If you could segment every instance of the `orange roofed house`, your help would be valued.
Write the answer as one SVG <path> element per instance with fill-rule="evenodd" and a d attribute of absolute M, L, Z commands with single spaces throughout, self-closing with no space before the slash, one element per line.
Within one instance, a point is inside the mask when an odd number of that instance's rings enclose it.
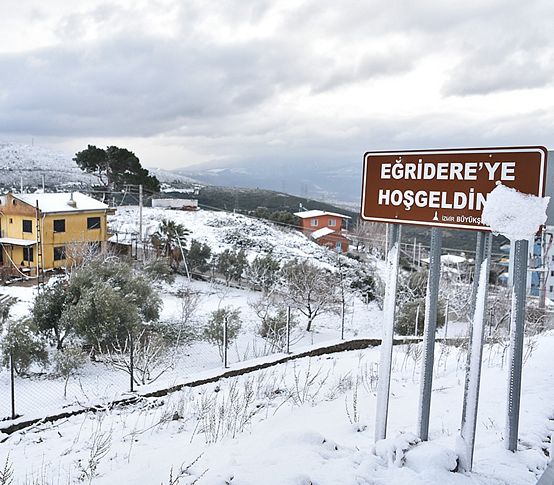
<path fill-rule="evenodd" d="M 340 252 L 347 252 L 349 247 L 349 241 L 342 232 L 345 232 L 347 221 L 352 218 L 346 215 L 318 210 L 310 210 L 294 213 L 300 219 L 302 230 L 305 234 L 319 244 Z"/>

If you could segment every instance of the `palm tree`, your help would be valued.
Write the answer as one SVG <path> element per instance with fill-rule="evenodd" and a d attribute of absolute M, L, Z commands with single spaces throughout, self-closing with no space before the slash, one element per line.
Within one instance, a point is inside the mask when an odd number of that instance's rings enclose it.
<path fill-rule="evenodd" d="M 158 230 L 151 236 L 152 243 L 158 252 L 170 259 L 171 264 L 174 269 L 178 268 L 180 260 L 185 258 L 184 257 L 183 247 L 186 241 L 186 237 L 191 233 L 181 224 L 177 223 L 173 220 L 163 219 Z"/>

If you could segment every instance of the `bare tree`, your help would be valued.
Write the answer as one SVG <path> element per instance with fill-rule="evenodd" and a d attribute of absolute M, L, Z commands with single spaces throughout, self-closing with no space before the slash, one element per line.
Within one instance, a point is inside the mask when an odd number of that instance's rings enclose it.
<path fill-rule="evenodd" d="M 376 250 L 380 253 L 385 253 L 386 225 L 382 223 L 362 221 L 360 219 L 350 232 L 350 233 L 356 244 L 356 250 Z"/>
<path fill-rule="evenodd" d="M 307 260 L 299 262 L 295 261 L 287 264 L 283 269 L 283 274 L 285 286 L 284 297 L 288 304 L 292 307 L 296 309 L 307 318 L 307 324 L 306 331 L 311 331 L 313 322 L 316 317 L 322 313 L 337 312 L 340 299 L 338 295 L 338 284 L 336 276 L 332 273 L 316 266 Z"/>

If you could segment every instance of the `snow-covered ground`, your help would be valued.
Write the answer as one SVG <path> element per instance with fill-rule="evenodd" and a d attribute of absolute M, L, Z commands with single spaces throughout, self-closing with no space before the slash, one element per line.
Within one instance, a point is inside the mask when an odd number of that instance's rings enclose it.
<path fill-rule="evenodd" d="M 64 383 L 62 379 L 55 379 L 48 375 L 29 377 L 16 377 L 16 411 L 24 420 L 59 412 L 64 409 L 104 403 L 125 396 L 129 388 L 129 377 L 125 372 L 116 370 L 101 362 L 89 362 L 76 378 L 69 379 L 67 398 L 64 399 Z M 198 293 L 200 298 L 195 320 L 198 327 L 202 326 L 210 312 L 222 306 L 231 306 L 240 310 L 242 326 L 240 336 L 229 348 L 229 360 L 230 364 L 263 356 L 270 352 L 267 344 L 256 332 L 259 322 L 248 303 L 260 298 L 261 293 L 248 290 L 227 287 L 222 284 L 214 284 L 195 281 L 189 282 L 185 277 L 178 277 L 175 283 L 160 290 L 163 302 L 160 321 L 165 322 L 178 322 L 182 312 L 179 298 L 174 294 L 179 288 L 186 287 Z M 222 368 L 222 362 L 216 347 L 204 341 L 195 341 L 181 348 L 172 358 L 174 362 L 171 368 L 152 384 L 142 387 L 144 391 L 168 387 L 187 380 L 201 372 Z M 346 313 L 345 338 L 362 337 L 379 337 L 380 312 L 375 304 L 365 305 L 359 298 L 350 298 Z M 303 321 L 299 318 L 299 325 L 293 329 L 291 337 L 291 350 L 296 350 L 325 342 L 340 340 L 340 318 L 335 315 L 323 315 L 314 321 L 314 332 L 303 331 Z M 12 311 L 14 317 L 29 315 L 35 292 L 33 287 L 9 286 L 2 288 L 1 292 L 19 298 Z M 0 372 L 0 419 L 10 414 L 9 370 L 3 368 Z"/>
<path fill-rule="evenodd" d="M 50 424 L 42 424 L 10 436 L 0 447 L 0 464 L 7 459 L 16 476 L 15 483 L 49 483 L 141 484 L 145 483 L 256 484 L 443 484 L 534 484 L 547 462 L 548 441 L 554 430 L 554 388 L 552 384 L 551 357 L 554 334 L 540 336 L 524 367 L 519 451 L 513 454 L 503 447 L 507 372 L 501 366 L 500 349 L 488 347 L 485 351 L 474 465 L 474 472 L 466 474 L 453 473 L 457 458 L 453 452 L 460 423 L 465 353 L 455 347 L 437 346 L 429 442 L 411 445 L 416 424 L 420 353 L 414 345 L 394 348 L 388 439 L 374 446 L 373 439 L 378 348 L 299 360 L 247 375 L 192 389 L 187 389 L 162 398 L 147 399 L 137 405 L 73 417 Z"/>
<path fill-rule="evenodd" d="M 143 208 L 143 233 L 145 238 L 157 231 L 162 220 L 169 219 L 181 224 L 190 231 L 189 240 L 193 239 L 209 245 L 213 252 L 217 254 L 227 249 L 245 249 L 250 260 L 257 255 L 271 253 L 273 257 L 281 261 L 308 258 L 329 268 L 335 267 L 336 253 L 313 242 L 296 229 L 289 229 L 239 214 L 207 210 L 189 211 L 168 210 L 159 208 Z M 109 218 L 109 228 L 111 232 L 117 233 L 119 241 L 131 240 L 137 236 L 139 229 L 139 212 L 137 206 L 124 206 L 118 208 L 116 214 Z"/>
<path fill-rule="evenodd" d="M 188 241 L 194 238 L 209 245 L 215 253 L 243 244 L 251 261 L 256 255 L 271 253 L 282 262 L 296 257 L 305 258 L 328 268 L 334 267 L 336 254 L 314 243 L 297 231 L 284 230 L 272 224 L 238 215 L 211 211 L 186 212 L 157 209 L 144 209 L 144 224 L 147 234 L 155 232 L 162 218 L 172 218 L 192 231 Z M 24 420 L 41 417 L 64 410 L 105 403 L 126 396 L 129 390 L 129 377 L 125 372 L 115 369 L 103 362 L 88 362 L 75 378 L 69 380 L 65 399 L 63 379 L 56 379 L 49 373 L 27 377 L 16 376 L 16 412 Z M 182 309 L 177 292 L 184 287 L 198 294 L 199 302 L 193 324 L 200 330 L 211 311 L 228 305 L 239 310 L 242 327 L 239 337 L 229 348 L 229 360 L 231 364 L 263 356 L 271 351 L 266 341 L 257 335 L 257 331 L 260 321 L 249 304 L 261 298 L 261 293 L 247 289 L 227 287 L 221 282 L 212 283 L 193 281 L 179 275 L 173 284 L 160 286 L 159 292 L 163 302 L 160 321 L 171 324 L 180 321 Z M 180 348 L 171 358 L 173 364 L 158 380 L 139 389 L 144 391 L 169 387 L 187 380 L 202 373 L 222 369 L 222 360 L 216 347 L 204 341 L 198 340 Z M 380 336 L 381 312 L 374 302 L 368 305 L 352 292 L 348 295 L 345 316 L 345 338 L 376 338 Z M 305 321 L 301 315 L 294 316 L 298 324 L 291 333 L 291 350 L 294 351 L 322 343 L 341 340 L 341 318 L 333 314 L 323 314 L 315 319 L 312 332 L 304 332 Z M 35 296 L 36 288 L 12 285 L 1 288 L 0 293 L 16 297 L 17 302 L 12 309 L 11 317 L 28 317 Z M 137 229 L 138 207 L 119 208 L 109 222 L 111 230 L 127 234 Z M 10 416 L 10 378 L 8 369 L 1 369 L 0 377 L 0 419 Z"/>

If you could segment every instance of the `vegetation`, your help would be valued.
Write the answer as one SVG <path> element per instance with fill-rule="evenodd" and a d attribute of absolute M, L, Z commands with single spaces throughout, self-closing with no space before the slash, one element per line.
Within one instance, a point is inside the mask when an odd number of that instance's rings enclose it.
<path fill-rule="evenodd" d="M 271 256 L 271 253 L 264 256 L 257 256 L 248 267 L 246 271 L 246 277 L 249 283 L 257 290 L 262 291 L 267 294 L 275 287 L 279 279 L 280 265 L 278 261 Z"/>
<path fill-rule="evenodd" d="M 181 249 L 186 245 L 186 238 L 190 233 L 183 225 L 169 219 L 163 219 L 158 230 L 151 236 L 151 242 L 159 254 L 169 259 L 171 267 L 175 270 L 177 270 L 181 260 L 182 262 L 183 255 Z"/>
<path fill-rule="evenodd" d="M 242 278 L 244 272 L 248 265 L 248 263 L 244 249 L 240 249 L 239 251 L 226 249 L 218 255 L 216 266 L 216 271 L 222 275 L 225 279 L 226 284 L 229 285 L 231 281 L 239 282 Z"/>
<path fill-rule="evenodd" d="M 226 324 L 227 348 L 235 341 L 239 334 L 241 328 L 240 311 L 231 307 L 224 307 L 211 312 L 209 319 L 203 331 L 203 336 L 205 340 L 217 346 L 221 357 L 223 358 L 224 343 L 224 328 Z"/>
<path fill-rule="evenodd" d="M 191 243 L 190 247 L 186 253 L 187 261 L 191 273 L 204 273 L 210 270 L 211 248 L 207 244 L 203 244 L 193 239 Z"/>
<path fill-rule="evenodd" d="M 307 318 L 307 322 L 306 331 L 311 331 L 313 322 L 317 316 L 323 313 L 333 312 L 337 312 L 340 299 L 337 290 L 338 287 L 336 277 L 330 272 L 320 268 L 307 260 L 290 262 L 284 266 L 283 270 L 284 284 L 285 284 L 284 295 L 289 305 L 296 309 Z"/>
<path fill-rule="evenodd" d="M 9 368 L 10 364 L 11 356 L 13 356 L 13 364 L 15 372 L 19 375 L 27 375 L 30 369 L 33 364 L 44 365 L 48 362 L 48 355 L 45 347 L 45 343 L 37 336 L 38 332 L 30 319 L 18 319 L 20 320 L 9 321 L 2 342 L 3 363 L 4 367 Z"/>
<path fill-rule="evenodd" d="M 156 321 L 159 316 L 161 300 L 145 277 L 133 271 L 129 264 L 118 261 L 105 261 L 97 258 L 74 272 L 68 281 L 56 283 L 39 294 L 35 300 L 32 312 L 35 323 L 42 333 L 53 335 L 60 350 L 63 346 L 63 341 L 69 334 L 74 334 L 84 340 L 86 344 L 99 347 L 125 338 L 142 323 Z"/>
<path fill-rule="evenodd" d="M 160 188 L 160 184 L 158 180 L 155 176 L 149 174 L 148 170 L 143 168 L 137 156 L 132 152 L 125 148 L 121 148 L 114 146 L 109 146 L 105 149 L 98 148 L 93 145 L 88 145 L 87 149 L 77 153 L 73 159 L 76 162 L 80 169 L 97 177 L 101 184 L 111 190 L 120 190 L 125 184 L 142 185 L 147 190 L 153 192 L 159 192 Z"/>

